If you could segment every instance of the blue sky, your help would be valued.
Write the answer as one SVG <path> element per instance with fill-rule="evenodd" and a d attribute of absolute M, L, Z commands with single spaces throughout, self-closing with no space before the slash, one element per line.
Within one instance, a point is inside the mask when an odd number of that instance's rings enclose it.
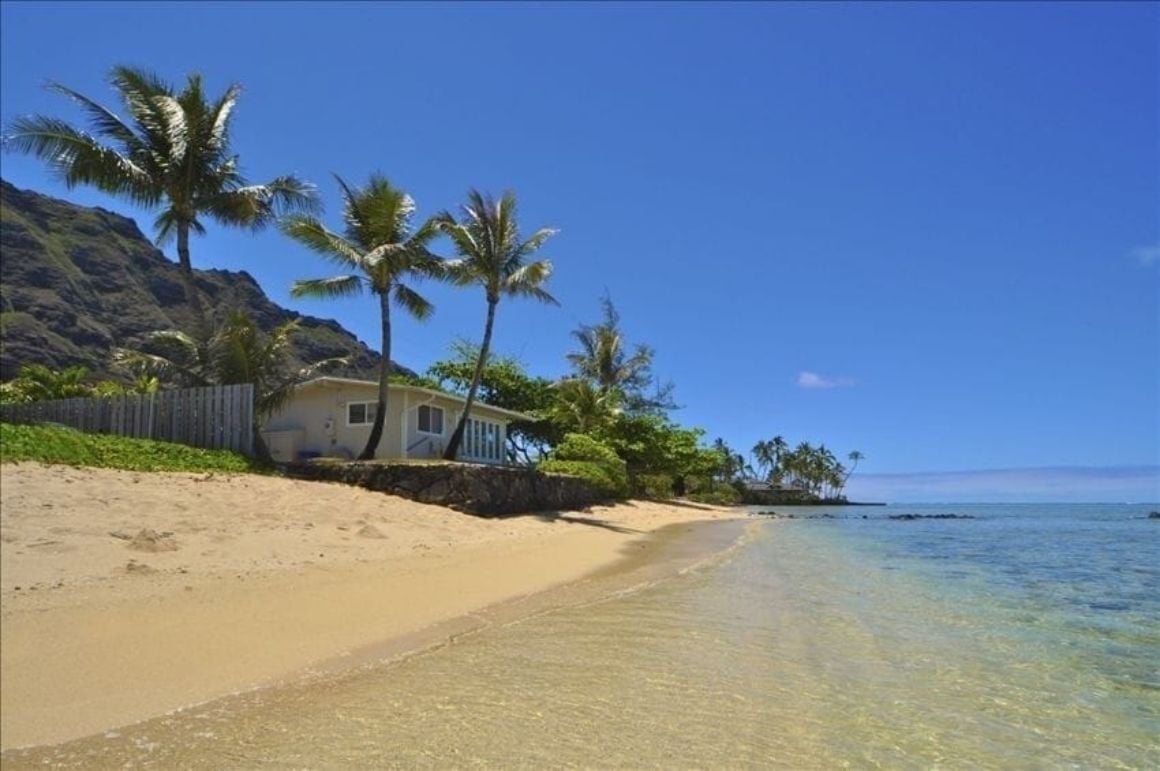
<path fill-rule="evenodd" d="M 151 67 L 172 81 L 199 70 L 215 92 L 238 80 L 246 87 L 235 119 L 235 147 L 255 181 L 291 171 L 319 184 L 334 225 L 339 211 L 331 171 L 357 182 L 377 168 L 414 195 L 423 215 L 458 205 L 469 187 L 518 192 L 525 229 L 560 227 L 545 253 L 557 264 L 553 287 L 561 309 L 514 302 L 500 307 L 496 343 L 541 375 L 562 374 L 571 328 L 597 317 L 599 295 L 611 293 L 630 338 L 656 347 L 656 372 L 677 384 L 678 418 L 744 448 L 775 434 L 865 452 L 867 474 L 1014 468 L 1155 466 L 1160 460 L 1160 7 L 1155 4 L 511 4 L 44 4 L 7 1 L 0 6 L 0 117 L 42 112 L 78 119 L 70 104 L 40 87 L 49 78 L 112 102 L 105 75 L 118 62 Z M 293 279 L 328 275 L 329 267 L 272 231 L 256 236 L 216 229 L 193 243 L 194 266 L 245 269 L 281 304 L 336 319 L 377 348 L 374 302 L 292 303 L 286 293 Z M 418 370 L 443 355 L 451 338 L 481 334 L 484 301 L 474 293 L 431 286 L 438 313 L 428 324 L 397 323 L 394 358 Z M 152 218 L 89 190 L 66 191 L 33 159 L 4 154 L 2 173 L 12 183 L 137 216 L 146 231 Z"/>

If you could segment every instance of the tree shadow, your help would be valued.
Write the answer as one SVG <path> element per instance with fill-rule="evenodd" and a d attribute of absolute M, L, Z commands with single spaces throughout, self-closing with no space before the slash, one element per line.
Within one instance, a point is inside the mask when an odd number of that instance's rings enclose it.
<path fill-rule="evenodd" d="M 645 531 L 614 524 L 608 521 L 574 516 L 555 511 L 544 511 L 529 513 L 509 515 L 507 517 L 533 517 L 541 521 L 551 523 L 560 522 L 595 527 L 623 534 L 641 534 Z"/>

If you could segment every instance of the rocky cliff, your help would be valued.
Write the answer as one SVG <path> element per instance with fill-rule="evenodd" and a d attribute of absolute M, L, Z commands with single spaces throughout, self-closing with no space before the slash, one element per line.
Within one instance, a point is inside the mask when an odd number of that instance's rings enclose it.
<path fill-rule="evenodd" d="M 56 369 L 81 363 L 102 376 L 108 375 L 111 348 L 136 345 L 150 332 L 165 329 L 191 330 L 193 317 L 187 306 L 177 264 L 169 260 L 144 236 L 134 221 L 99 208 L 81 207 L 0 182 L 0 380 L 14 377 L 22 364 L 41 363 Z M 336 322 L 302 315 L 283 308 L 270 301 L 252 277 L 245 271 L 195 270 L 197 283 L 207 306 L 218 313 L 235 308 L 244 309 L 266 331 L 295 318 L 301 325 L 292 351 L 297 364 L 338 356 L 350 356 L 351 366 L 337 375 L 373 377 L 379 356 Z M 410 372 L 396 364 L 397 371 Z"/>

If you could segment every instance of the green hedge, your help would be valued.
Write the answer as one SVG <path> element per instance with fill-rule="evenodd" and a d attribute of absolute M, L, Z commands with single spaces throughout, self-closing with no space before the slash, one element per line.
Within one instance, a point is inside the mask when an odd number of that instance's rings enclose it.
<path fill-rule="evenodd" d="M 228 472 L 249 472 L 261 470 L 254 462 L 240 454 L 224 450 L 208 450 L 172 443 L 99 434 L 88 434 L 67 427 L 50 425 L 31 425 L 0 423 L 0 458 L 3 462 L 34 461 L 50 464 L 102 467 L 139 471 Z"/>
<path fill-rule="evenodd" d="M 626 464 L 612 449 L 587 435 L 567 434 L 553 452 L 550 459 L 539 464 L 539 469 L 546 472 L 569 474 L 582 477 L 596 484 L 608 494 L 621 499 L 628 497 L 630 490 Z"/>

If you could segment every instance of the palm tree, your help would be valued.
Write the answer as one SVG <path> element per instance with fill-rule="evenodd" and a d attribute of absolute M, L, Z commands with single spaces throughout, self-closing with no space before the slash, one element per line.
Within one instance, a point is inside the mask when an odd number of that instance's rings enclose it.
<path fill-rule="evenodd" d="M 555 383 L 556 398 L 551 411 L 553 420 L 569 432 L 582 433 L 590 433 L 593 429 L 608 425 L 620 411 L 621 393 L 615 390 L 603 391 L 590 381 L 582 378 L 568 378 Z"/>
<path fill-rule="evenodd" d="M 206 326 L 205 312 L 193 276 L 189 248 L 189 233 L 204 233 L 203 217 L 208 217 L 224 225 L 259 229 L 273 221 L 281 211 L 312 211 L 317 205 L 313 187 L 292 176 L 280 176 L 263 185 L 249 184 L 240 172 L 239 162 L 230 145 L 230 122 L 242 87 L 232 84 L 220 98 L 210 101 L 204 92 L 200 75 L 190 74 L 181 92 L 145 70 L 121 66 L 112 70 L 110 80 L 124 105 L 127 120 L 88 97 L 55 82 L 47 88 L 77 102 L 89 120 L 89 132 L 63 120 L 39 115 L 18 118 L 11 123 L 4 145 L 44 160 L 69 188 L 83 183 L 149 209 L 162 209 L 154 222 L 159 245 L 176 238 L 179 263 L 187 298 L 199 325 Z"/>
<path fill-rule="evenodd" d="M 783 460 L 788 450 L 788 444 L 781 435 L 777 435 L 772 439 L 768 441 L 768 450 L 771 460 L 771 466 L 770 479 L 776 482 L 780 482 L 786 471 L 783 465 Z"/>
<path fill-rule="evenodd" d="M 761 473 L 762 478 L 767 479 L 771 478 L 775 470 L 774 451 L 772 442 L 764 440 L 759 440 L 753 447 L 751 452 L 757 464 L 758 469 Z"/>
<path fill-rule="evenodd" d="M 848 454 L 848 460 L 851 461 L 852 465 L 846 472 L 841 483 L 840 489 L 844 489 L 850 477 L 856 468 L 859 462 L 865 458 L 864 454 L 861 451 L 855 450 Z"/>
<path fill-rule="evenodd" d="M 571 334 L 581 346 L 581 351 L 567 354 L 567 359 L 573 366 L 579 376 L 589 379 L 605 393 L 615 389 L 628 396 L 640 393 L 653 380 L 650 374 L 653 352 L 648 346 L 638 345 L 631 355 L 627 353 L 624 337 L 619 327 L 619 315 L 610 298 L 606 296 L 602 300 L 603 321 L 595 325 L 583 325 Z"/>
<path fill-rule="evenodd" d="M 503 297 L 525 297 L 557 305 L 556 299 L 543 288 L 553 270 L 549 260 L 528 261 L 557 230 L 543 227 L 526 240 L 519 234 L 516 199 L 512 191 L 505 192 L 498 201 L 471 189 L 463 209 L 463 219 L 457 222 L 451 214 L 445 212 L 438 216 L 440 230 L 449 236 L 460 258 L 446 263 L 448 276 L 457 284 L 463 286 L 477 284 L 483 287 L 488 306 L 483 338 L 472 381 L 461 416 L 443 456 L 448 460 L 456 459 L 490 348 L 497 305 Z"/>
<path fill-rule="evenodd" d="M 382 347 L 379 374 L 377 410 L 366 445 L 358 458 L 365 461 L 375 457 L 384 429 L 391 369 L 391 300 L 416 319 L 423 320 L 430 316 L 434 306 L 403 282 L 442 274 L 442 262 L 427 250 L 427 245 L 439 233 L 434 218 L 415 229 L 412 224 L 416 206 L 410 196 L 394 186 L 382 175 L 372 174 L 365 188 L 353 188 L 336 175 L 343 194 L 346 225 L 343 236 L 330 231 L 316 218 L 303 214 L 289 217 L 282 224 L 283 233 L 338 265 L 356 273 L 295 282 L 291 290 L 292 297 L 336 298 L 357 295 L 365 289 L 378 297 L 381 326 Z"/>
<path fill-rule="evenodd" d="M 150 348 L 157 353 L 126 349 L 114 349 L 113 359 L 114 365 L 137 374 L 139 380 L 151 375 L 171 384 L 186 387 L 250 383 L 254 385 L 253 433 L 255 448 L 260 459 L 269 460 L 268 451 L 259 430 L 264 419 L 284 406 L 290 397 L 294 386 L 312 377 L 322 369 L 347 362 L 346 358 L 326 359 L 309 365 L 297 371 L 288 370 L 287 363 L 292 338 L 299 328 L 298 320 L 284 323 L 265 335 L 261 332 L 250 316 L 238 309 L 228 314 L 220 326 L 208 335 L 192 336 L 177 330 L 156 331 L 148 336 Z"/>

